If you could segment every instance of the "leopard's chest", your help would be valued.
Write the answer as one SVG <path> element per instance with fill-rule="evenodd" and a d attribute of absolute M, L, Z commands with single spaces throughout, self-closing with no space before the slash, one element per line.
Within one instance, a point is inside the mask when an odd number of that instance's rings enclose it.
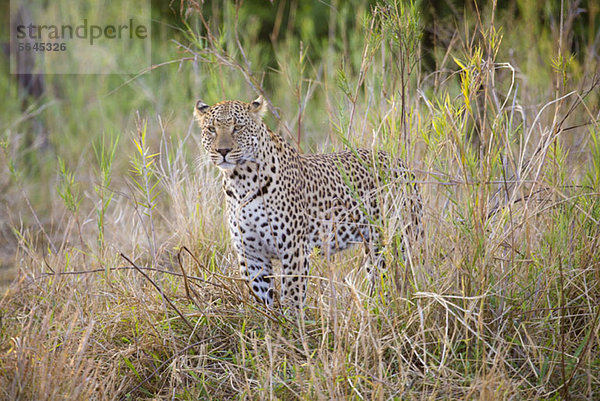
<path fill-rule="evenodd" d="M 275 208 L 276 204 L 273 200 L 276 196 L 274 180 L 272 176 L 251 171 L 246 174 L 239 172 L 232 177 L 226 177 L 223 187 L 226 197 L 229 228 L 236 247 L 241 247 L 254 250 L 258 253 L 272 257 L 277 257 L 277 246 L 280 228 L 278 212 Z"/>

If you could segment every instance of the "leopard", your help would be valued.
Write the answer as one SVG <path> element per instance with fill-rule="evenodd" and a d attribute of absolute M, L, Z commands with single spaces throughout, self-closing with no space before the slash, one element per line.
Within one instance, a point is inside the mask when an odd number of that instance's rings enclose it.
<path fill-rule="evenodd" d="M 385 270 L 384 248 L 381 221 L 384 216 L 382 189 L 395 180 L 402 188 L 400 201 L 393 201 L 399 214 L 405 215 L 400 225 L 405 236 L 413 242 L 422 235 L 422 200 L 414 175 L 399 158 L 392 158 L 387 152 L 351 148 L 337 153 L 305 154 L 269 128 L 263 119 L 269 106 L 262 95 L 250 103 L 229 99 L 210 105 L 201 100 L 195 102 L 194 114 L 200 129 L 200 143 L 208 153 L 210 160 L 221 172 L 230 235 L 241 273 L 256 298 L 268 308 L 273 308 L 275 293 L 274 279 L 280 277 L 279 304 L 286 310 L 299 310 L 304 306 L 311 263 L 311 253 L 316 250 L 330 254 L 344 250 L 355 244 L 364 244 L 369 261 L 368 273 L 372 281 L 377 275 L 374 271 Z M 278 260 L 281 264 L 281 276 L 273 276 L 273 263 Z"/>

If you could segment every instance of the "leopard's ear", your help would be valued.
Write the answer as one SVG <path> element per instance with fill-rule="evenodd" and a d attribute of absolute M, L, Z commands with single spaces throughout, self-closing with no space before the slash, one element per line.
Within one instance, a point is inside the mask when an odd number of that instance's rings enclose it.
<path fill-rule="evenodd" d="M 202 124 L 205 117 L 210 106 L 205 103 L 201 100 L 198 100 L 195 105 L 194 110 L 194 114 L 193 112 L 196 121 L 200 124 Z"/>
<path fill-rule="evenodd" d="M 208 110 L 209 106 L 201 100 L 196 101 L 195 110 L 196 113 L 201 115 L 205 113 Z"/>
<path fill-rule="evenodd" d="M 267 110 L 267 104 L 262 95 L 247 105 L 249 113 L 253 116 L 256 121 L 261 121 Z"/>

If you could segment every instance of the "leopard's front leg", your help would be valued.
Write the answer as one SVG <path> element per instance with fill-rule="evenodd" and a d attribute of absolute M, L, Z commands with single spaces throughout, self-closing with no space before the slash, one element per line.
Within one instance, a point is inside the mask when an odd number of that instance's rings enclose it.
<path fill-rule="evenodd" d="M 238 207 L 229 207 L 229 221 L 230 231 L 234 247 L 237 254 L 241 274 L 247 281 L 252 292 L 268 307 L 272 307 L 273 303 L 273 291 L 272 264 L 270 255 L 266 251 L 254 224 L 248 213 L 248 208 Z M 263 216 L 262 212 L 255 209 L 249 204 L 249 210 L 253 210 L 259 216 Z"/>
<path fill-rule="evenodd" d="M 295 243 L 295 246 L 284 250 L 281 256 L 282 265 L 281 302 L 284 308 L 289 309 L 294 313 L 302 310 L 305 301 L 309 269 L 309 253 L 306 247 L 306 241 L 302 240 Z"/>
<path fill-rule="evenodd" d="M 253 293 L 268 307 L 272 307 L 273 303 L 272 262 L 260 255 L 251 255 L 246 252 L 242 252 L 238 257 L 241 273 L 246 279 Z"/>

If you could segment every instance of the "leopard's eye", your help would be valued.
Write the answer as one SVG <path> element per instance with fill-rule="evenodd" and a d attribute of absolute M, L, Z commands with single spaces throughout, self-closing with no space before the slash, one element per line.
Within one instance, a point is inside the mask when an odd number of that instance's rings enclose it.
<path fill-rule="evenodd" d="M 234 132 L 238 132 L 242 130 L 243 128 L 243 126 L 241 125 L 235 125 L 233 131 Z"/>
<path fill-rule="evenodd" d="M 206 129 L 209 133 L 214 134 L 216 134 L 216 130 L 215 130 L 214 126 L 209 126 L 207 127 L 206 128 Z"/>

